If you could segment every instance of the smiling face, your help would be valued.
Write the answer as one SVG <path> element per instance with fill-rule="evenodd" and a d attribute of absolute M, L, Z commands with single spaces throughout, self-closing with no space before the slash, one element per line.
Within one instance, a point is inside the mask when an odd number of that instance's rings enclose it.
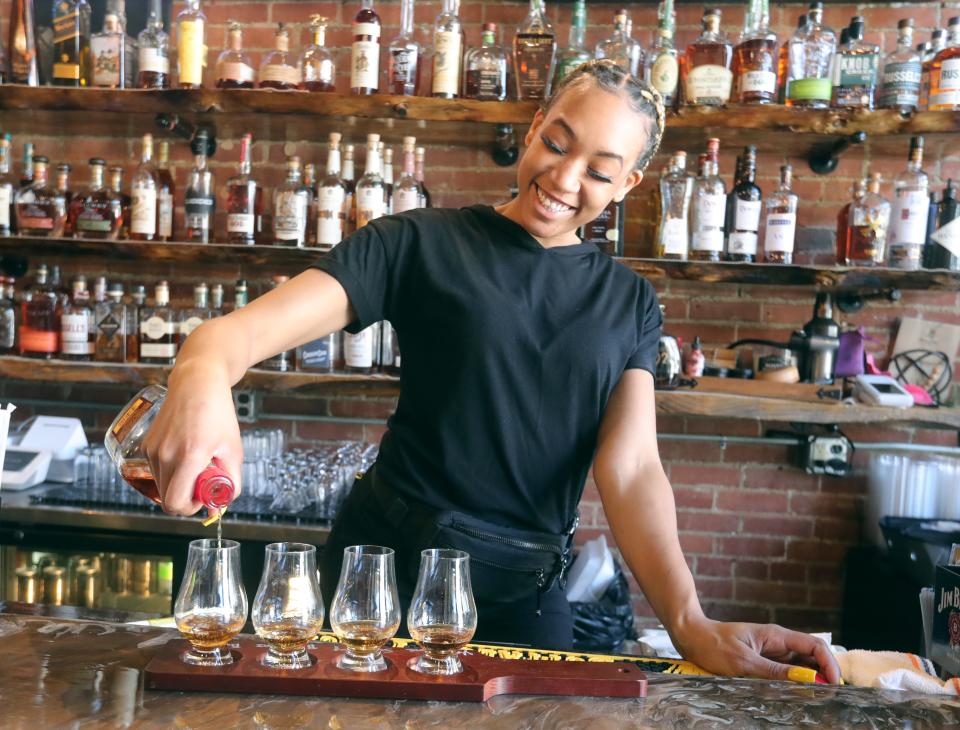
<path fill-rule="evenodd" d="M 622 200 L 628 191 L 642 180 L 642 172 L 633 168 L 634 164 L 646 146 L 649 133 L 649 121 L 632 109 L 624 95 L 603 90 L 588 82 L 565 90 L 545 114 L 538 112 L 525 138 L 526 150 L 518 165 L 518 197 L 498 209 L 502 214 L 520 224 L 545 247 L 580 243 L 575 231 L 582 225 L 595 219 L 612 200 Z"/>

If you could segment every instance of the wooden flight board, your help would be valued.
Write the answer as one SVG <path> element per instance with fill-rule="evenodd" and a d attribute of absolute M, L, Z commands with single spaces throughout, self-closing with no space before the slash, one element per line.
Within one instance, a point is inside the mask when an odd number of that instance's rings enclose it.
<path fill-rule="evenodd" d="M 189 646 L 184 639 L 167 641 L 145 668 L 146 689 L 399 699 L 466 701 L 482 702 L 500 694 L 513 694 L 635 698 L 646 696 L 647 679 L 640 669 L 626 662 L 593 663 L 587 662 L 526 661 L 494 658 L 469 651 L 460 654 L 465 671 L 457 675 L 437 677 L 419 673 L 407 666 L 418 657 L 419 651 L 399 648 L 385 648 L 388 670 L 376 673 L 359 673 L 338 669 L 334 663 L 343 647 L 329 643 L 310 644 L 309 652 L 314 661 L 311 667 L 298 670 L 277 670 L 263 667 L 258 660 L 267 649 L 254 638 L 243 637 L 229 645 L 235 662 L 225 667 L 200 667 L 185 664 L 179 657 Z"/>

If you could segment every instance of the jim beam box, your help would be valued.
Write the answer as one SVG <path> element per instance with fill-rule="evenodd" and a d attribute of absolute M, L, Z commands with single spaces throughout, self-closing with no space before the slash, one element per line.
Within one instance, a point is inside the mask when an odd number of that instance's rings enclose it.
<path fill-rule="evenodd" d="M 954 544 L 951 552 L 949 564 L 936 566 L 935 578 L 933 628 L 931 658 L 940 666 L 941 670 L 953 676 L 960 674 L 960 545 Z"/>

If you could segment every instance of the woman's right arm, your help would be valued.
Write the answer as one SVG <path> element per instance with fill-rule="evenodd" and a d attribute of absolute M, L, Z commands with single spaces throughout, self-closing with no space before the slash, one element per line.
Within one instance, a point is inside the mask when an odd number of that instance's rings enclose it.
<path fill-rule="evenodd" d="M 145 441 L 145 449 L 163 501 L 163 508 L 167 513 L 187 515 L 197 512 L 203 506 L 192 498 L 195 478 L 215 456 L 239 488 L 243 457 L 239 429 L 230 388 L 239 381 L 250 367 L 277 354 L 344 328 L 355 318 L 345 290 L 335 278 L 318 269 L 309 269 L 241 309 L 204 323 L 190 335 L 177 357 L 176 364 L 168 380 L 168 395 Z"/>

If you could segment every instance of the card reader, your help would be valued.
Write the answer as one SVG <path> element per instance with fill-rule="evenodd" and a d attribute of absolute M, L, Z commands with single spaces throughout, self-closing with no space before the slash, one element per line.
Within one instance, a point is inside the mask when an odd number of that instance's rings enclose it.
<path fill-rule="evenodd" d="M 914 406 L 913 396 L 899 383 L 891 377 L 886 375 L 878 375 L 864 374 L 855 376 L 853 395 L 856 399 L 866 404 L 902 408 Z"/>
<path fill-rule="evenodd" d="M 16 446 L 7 446 L 0 483 L 4 491 L 16 491 L 29 488 L 46 480 L 52 457 L 51 451 L 27 449 Z"/>

